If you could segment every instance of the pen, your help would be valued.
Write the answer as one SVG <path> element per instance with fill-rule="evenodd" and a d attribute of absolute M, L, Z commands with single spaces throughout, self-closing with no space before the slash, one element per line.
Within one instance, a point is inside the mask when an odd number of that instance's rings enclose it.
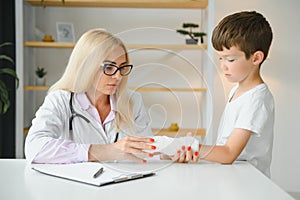
<path fill-rule="evenodd" d="M 102 166 L 93 176 L 93 178 L 96 178 L 103 173 L 104 170 Z"/>
<path fill-rule="evenodd" d="M 114 142 L 114 143 L 117 142 L 119 134 L 119 132 L 117 132 L 116 135 Z"/>

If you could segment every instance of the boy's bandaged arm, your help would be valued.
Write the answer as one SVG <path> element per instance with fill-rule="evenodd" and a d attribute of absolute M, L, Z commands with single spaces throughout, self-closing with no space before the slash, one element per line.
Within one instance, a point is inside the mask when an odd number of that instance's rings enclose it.
<path fill-rule="evenodd" d="M 198 151 L 199 149 L 199 141 L 195 138 L 191 136 L 187 136 L 183 137 L 173 138 L 166 136 L 155 136 L 151 138 L 155 139 L 154 140 L 154 142 L 152 145 L 156 146 L 156 149 L 154 150 L 147 150 L 147 152 L 152 153 L 160 152 L 161 153 L 171 156 L 176 154 L 177 150 L 180 150 L 182 146 L 186 146 L 184 147 L 190 146 L 192 151 Z"/>

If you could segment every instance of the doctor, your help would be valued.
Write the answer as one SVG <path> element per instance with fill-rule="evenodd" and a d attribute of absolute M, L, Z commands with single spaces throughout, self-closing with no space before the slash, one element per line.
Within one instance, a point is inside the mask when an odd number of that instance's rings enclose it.
<path fill-rule="evenodd" d="M 127 89 L 127 80 L 133 66 L 129 62 L 127 51 L 123 43 L 111 34 L 101 29 L 94 29 L 84 33 L 77 43 L 74 48 L 63 76 L 51 87 L 42 105 L 37 112 L 25 142 L 25 152 L 26 158 L 29 162 L 42 163 L 72 163 L 90 161 L 125 160 L 131 160 L 144 163 L 148 157 L 152 157 L 154 155 L 145 151 L 157 148 L 151 144 L 153 142 L 151 129 L 149 125 L 149 120 L 144 107 L 141 96 L 137 93 Z"/>

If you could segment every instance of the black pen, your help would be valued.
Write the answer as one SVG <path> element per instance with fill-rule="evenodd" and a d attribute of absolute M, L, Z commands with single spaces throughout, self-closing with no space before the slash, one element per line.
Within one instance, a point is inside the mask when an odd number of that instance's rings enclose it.
<path fill-rule="evenodd" d="M 93 178 L 96 178 L 103 173 L 104 169 L 102 166 L 93 176 Z"/>
<path fill-rule="evenodd" d="M 119 132 L 117 132 L 116 135 L 114 142 L 114 143 L 118 141 Z"/>

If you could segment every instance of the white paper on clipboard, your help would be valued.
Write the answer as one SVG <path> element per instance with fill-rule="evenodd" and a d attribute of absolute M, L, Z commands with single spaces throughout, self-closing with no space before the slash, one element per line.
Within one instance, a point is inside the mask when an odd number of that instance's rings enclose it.
<path fill-rule="evenodd" d="M 127 181 L 143 178 L 151 176 L 155 174 L 154 172 L 143 172 L 133 173 L 135 172 L 126 173 L 114 170 L 100 163 L 90 162 L 83 162 L 85 163 L 63 164 L 32 164 L 31 168 L 34 170 L 44 174 L 79 182 L 97 186 L 101 186 Z M 93 177 L 94 175 L 102 166 L 104 169 L 104 171 L 101 175 L 96 178 Z"/>

